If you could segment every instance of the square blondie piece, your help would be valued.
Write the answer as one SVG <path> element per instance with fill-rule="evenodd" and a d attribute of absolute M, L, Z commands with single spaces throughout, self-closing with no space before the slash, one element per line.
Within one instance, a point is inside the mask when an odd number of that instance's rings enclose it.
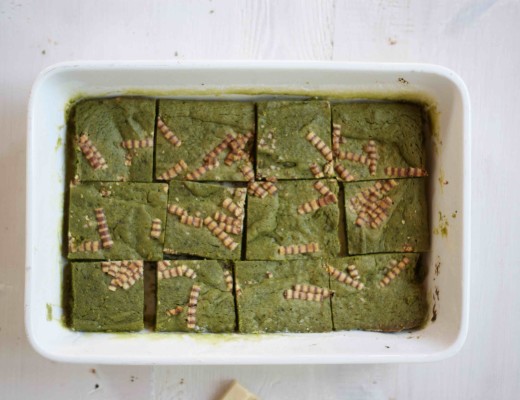
<path fill-rule="evenodd" d="M 206 332 L 217 333 L 234 332 L 236 323 L 235 306 L 233 292 L 233 270 L 222 262 L 211 260 L 194 260 L 186 261 L 182 260 L 170 261 L 158 261 L 157 284 L 156 330 L 164 332 Z"/>
<path fill-rule="evenodd" d="M 246 193 L 246 188 L 233 188 L 216 184 L 189 182 L 171 181 L 170 185 L 166 231 L 164 250 L 166 254 L 192 255 L 217 259 L 240 259 L 242 243 L 244 208 Z"/>
<path fill-rule="evenodd" d="M 168 194 L 168 185 L 164 183 L 91 182 L 71 186 L 70 191 L 69 218 L 68 222 L 69 232 L 68 236 L 69 242 L 68 259 L 75 259 L 120 260 L 135 259 L 142 259 L 148 261 L 161 260 L 163 253 L 164 230 L 166 223 L 166 210 Z"/>
<path fill-rule="evenodd" d="M 428 212 L 425 185 L 427 181 L 423 178 L 373 181 L 345 183 L 345 198 L 348 254 L 353 255 L 386 252 L 424 252 L 429 251 L 429 241 Z"/>
<path fill-rule="evenodd" d="M 92 99 L 79 102 L 75 107 L 74 119 L 75 131 L 73 143 L 75 155 L 75 179 L 81 181 L 124 181 L 151 182 L 153 178 L 153 165 L 155 113 L 156 103 L 154 99 L 123 97 L 116 98 Z"/>
<path fill-rule="evenodd" d="M 242 169 L 247 166 L 252 167 L 252 150 L 254 146 L 255 114 L 255 108 L 254 103 L 225 101 L 197 101 L 159 100 L 159 115 L 157 121 L 156 159 L 155 172 L 156 179 L 161 180 L 240 181 L 247 181 Z"/>
<path fill-rule="evenodd" d="M 315 163 L 320 170 L 326 169 L 330 177 L 334 175 L 332 167 L 331 138 L 331 117 L 330 104 L 326 101 L 270 101 L 258 104 L 257 176 L 257 180 L 272 177 L 279 179 L 311 179 L 315 177 L 309 167 Z M 324 168 L 328 164 L 330 168 Z"/>
<path fill-rule="evenodd" d="M 332 309 L 334 326 L 335 330 L 366 330 L 392 332 L 419 327 L 425 320 L 427 313 L 426 295 L 421 286 L 421 280 L 417 265 L 419 258 L 418 254 L 394 253 L 341 258 L 330 260 L 328 265 L 331 276 L 330 286 L 334 294 L 332 298 Z"/>
<path fill-rule="evenodd" d="M 248 197 L 247 212 L 247 235 L 246 260 L 278 260 L 304 258 L 334 257 L 338 255 L 340 248 L 338 230 L 339 219 L 338 192 L 338 183 L 334 180 L 302 180 L 300 181 L 280 181 L 276 183 L 277 191 L 273 195 L 269 195 L 262 198 L 252 195 Z"/>
<path fill-rule="evenodd" d="M 288 332 L 327 332 L 332 330 L 332 324 L 330 302 L 329 278 L 321 260 L 295 260 L 280 262 L 235 262 L 236 284 L 236 293 L 239 323 L 239 333 Z"/>
<path fill-rule="evenodd" d="M 391 177 L 404 177 L 423 176 L 427 173 L 424 168 L 426 160 L 424 142 L 424 124 L 423 110 L 419 105 L 408 103 L 361 102 L 357 103 L 335 104 L 332 108 L 333 132 L 333 148 L 335 155 L 335 167 L 337 176 L 344 181 L 380 179 Z"/>
<path fill-rule="evenodd" d="M 72 274 L 72 328 L 77 331 L 103 332 L 138 331 L 144 328 L 143 318 L 144 300 L 144 286 L 142 276 L 143 261 L 128 261 L 124 263 L 118 262 L 79 262 L 71 264 Z"/>

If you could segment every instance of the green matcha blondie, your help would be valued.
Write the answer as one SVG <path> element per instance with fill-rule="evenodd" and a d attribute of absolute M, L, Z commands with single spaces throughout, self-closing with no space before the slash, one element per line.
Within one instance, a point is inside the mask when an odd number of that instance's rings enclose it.
<path fill-rule="evenodd" d="M 258 104 L 258 118 L 257 161 L 257 179 L 263 179 L 269 177 L 275 177 L 279 179 L 312 179 L 317 175 L 311 171 L 311 164 L 321 171 L 325 170 L 325 176 L 333 176 L 330 127 L 331 123 L 331 117 L 330 104 L 326 101 L 270 101 Z"/>
<path fill-rule="evenodd" d="M 75 106 L 74 122 L 75 130 L 73 141 L 75 155 L 74 164 L 74 175 L 76 180 L 83 181 L 124 181 L 151 182 L 153 178 L 153 166 L 155 111 L 155 99 L 118 97 L 111 98 L 83 100 Z"/>
<path fill-rule="evenodd" d="M 332 325 L 330 301 L 329 278 L 321 260 L 295 260 L 282 262 L 235 262 L 236 284 L 236 294 L 239 324 L 239 333 L 288 332 L 326 332 L 332 330 Z"/>
<path fill-rule="evenodd" d="M 157 120 L 155 174 L 156 179 L 163 180 L 240 181 L 247 180 L 241 169 L 252 166 L 252 152 L 254 140 L 255 120 L 255 103 L 223 101 L 197 101 L 159 100 L 159 114 Z"/>
<path fill-rule="evenodd" d="M 163 183 L 94 182 L 71 185 L 70 192 L 69 217 L 68 223 L 69 231 L 68 237 L 69 243 L 68 259 L 108 259 L 112 260 L 143 259 L 149 261 L 162 259 L 162 253 L 166 220 L 166 212 L 168 193 L 168 185 Z"/>
<path fill-rule="evenodd" d="M 217 333 L 234 332 L 236 321 L 235 306 L 233 294 L 233 270 L 222 262 L 213 260 L 169 261 L 158 261 L 157 280 L 156 330 L 166 332 L 181 331 L 188 332 L 192 331 Z"/>
<path fill-rule="evenodd" d="M 338 255 L 340 249 L 338 234 L 339 215 L 338 198 L 338 183 L 334 180 L 302 180 L 300 181 L 280 181 L 276 183 L 277 191 L 274 195 L 269 195 L 262 198 L 250 195 L 248 199 L 247 210 L 247 235 L 246 260 L 278 260 L 304 258 L 334 257 Z"/>
<path fill-rule="evenodd" d="M 426 180 L 421 178 L 386 180 L 345 183 L 345 199 L 348 254 L 352 255 L 385 252 L 424 252 L 429 250 L 429 234 L 427 204 L 425 189 Z"/>
<path fill-rule="evenodd" d="M 143 266 L 143 261 L 127 261 L 123 262 L 79 262 L 71 264 L 72 272 L 72 328 L 77 331 L 106 332 L 131 331 L 138 331 L 144 329 L 143 314 L 144 303 Z"/>
<path fill-rule="evenodd" d="M 334 294 L 332 298 L 332 309 L 334 326 L 334 330 L 365 330 L 390 332 L 419 327 L 425 320 L 427 312 L 427 306 L 426 297 L 416 270 L 419 254 L 394 253 L 341 258 L 330 260 L 327 266 L 331 277 L 330 286 Z"/>
<path fill-rule="evenodd" d="M 332 146 L 335 156 L 335 167 L 337 176 L 344 181 L 378 179 L 392 177 L 426 176 L 425 165 L 424 130 L 423 111 L 419 105 L 407 103 L 355 102 L 354 103 L 336 104 L 332 106 L 332 117 L 333 125 Z"/>
<path fill-rule="evenodd" d="M 171 181 L 170 184 L 164 253 L 190 255 L 218 259 L 240 259 L 242 243 L 244 208 L 246 193 L 246 188 L 236 188 L 215 184 L 192 182 Z"/>

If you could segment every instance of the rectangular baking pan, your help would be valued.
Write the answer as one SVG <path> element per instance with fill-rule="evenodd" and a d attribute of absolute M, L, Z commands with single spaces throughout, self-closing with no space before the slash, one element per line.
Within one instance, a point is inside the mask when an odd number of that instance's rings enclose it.
<path fill-rule="evenodd" d="M 68 362 L 120 364 L 316 364 L 413 362 L 439 360 L 455 354 L 463 345 L 468 330 L 470 243 L 470 121 L 469 96 L 464 83 L 454 72 L 439 66 L 419 64 L 373 64 L 318 62 L 70 62 L 49 67 L 40 74 L 33 86 L 29 105 L 27 150 L 26 273 L 25 314 L 27 335 L 35 350 L 51 360 Z M 429 106 L 433 130 L 428 136 L 430 222 L 432 231 L 432 248 L 425 258 L 428 270 L 426 288 L 430 305 L 428 322 L 421 330 L 387 333 L 348 331 L 314 334 L 219 335 L 215 334 L 164 334 L 151 332 L 108 334 L 73 332 L 62 323 L 62 291 L 63 271 L 66 261 L 62 256 L 65 174 L 66 111 L 71 101 L 82 96 L 101 96 L 132 94 L 187 98 L 251 99 L 324 97 L 334 100 L 370 99 L 419 101 Z"/>

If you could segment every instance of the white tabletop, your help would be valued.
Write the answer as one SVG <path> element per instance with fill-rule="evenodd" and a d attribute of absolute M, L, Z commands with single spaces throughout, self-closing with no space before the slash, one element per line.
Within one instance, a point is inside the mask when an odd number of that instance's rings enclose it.
<path fill-rule="evenodd" d="M 68 398 L 117 399 L 216 399 L 233 377 L 264 399 L 492 399 L 514 399 L 520 392 L 520 292 L 516 285 L 520 280 L 520 253 L 516 247 L 520 238 L 517 173 L 520 142 L 520 44 L 520 2 L 512 0 L 440 0 L 435 2 L 415 0 L 372 0 L 270 1 L 266 0 L 152 1 L 123 0 L 117 1 L 42 1 L 0 0 L 0 266 L 0 385 L 1 399 Z M 78 59 L 294 59 L 427 62 L 444 65 L 457 71 L 468 85 L 472 101 L 473 123 L 473 207 L 471 309 L 469 336 L 462 352 L 449 360 L 429 364 L 348 366 L 246 367 L 130 367 L 60 364 L 45 360 L 30 347 L 25 336 L 23 323 L 25 163 L 26 108 L 31 84 L 40 69 L 57 62 Z"/>

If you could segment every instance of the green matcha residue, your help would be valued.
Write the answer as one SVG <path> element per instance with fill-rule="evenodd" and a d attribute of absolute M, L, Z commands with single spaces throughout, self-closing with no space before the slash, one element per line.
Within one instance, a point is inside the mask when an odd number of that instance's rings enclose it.
<path fill-rule="evenodd" d="M 442 237 L 446 237 L 448 236 L 448 232 L 449 222 L 447 218 L 443 213 L 439 211 L 438 213 L 439 219 L 438 226 L 433 229 L 433 233 L 437 235 L 439 235 L 439 233 Z"/>
<path fill-rule="evenodd" d="M 440 123 L 439 121 L 440 113 L 438 110 L 436 105 L 432 102 L 428 103 L 424 105 L 429 118 L 431 133 L 433 143 L 433 147 L 436 155 L 439 155 L 443 143 L 442 141 L 440 129 Z"/>
<path fill-rule="evenodd" d="M 445 173 L 443 169 L 444 168 L 440 168 L 440 171 L 438 180 L 440 185 L 441 191 L 441 193 L 444 193 L 444 186 L 448 185 L 449 182 L 446 180 Z"/>
<path fill-rule="evenodd" d="M 61 147 L 62 147 L 63 143 L 62 137 L 58 137 L 56 144 L 54 149 L 56 153 Z"/>
<path fill-rule="evenodd" d="M 52 321 L 53 312 L 52 311 L 52 305 L 48 303 L 46 305 L 46 320 L 48 321 Z"/>

